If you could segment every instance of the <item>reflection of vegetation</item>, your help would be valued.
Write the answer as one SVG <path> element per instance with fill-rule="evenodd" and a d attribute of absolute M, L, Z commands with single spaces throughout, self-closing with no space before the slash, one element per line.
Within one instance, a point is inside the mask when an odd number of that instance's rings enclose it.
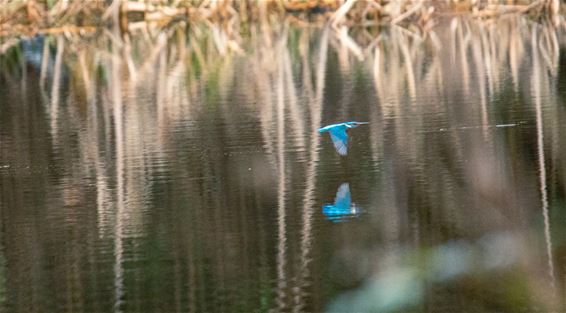
<path fill-rule="evenodd" d="M 556 89 L 560 29 L 514 17 L 504 21 L 451 20 L 422 34 L 392 25 L 370 41 L 362 29 L 293 27 L 290 23 L 253 25 L 245 35 L 231 36 L 214 24 L 201 24 L 188 28 L 181 22 L 161 33 L 162 27 L 142 28 L 122 35 L 108 30 L 85 40 L 78 35 L 40 37 L 31 45 L 16 43 L 0 59 L 0 88 L 3 92 L 0 120 L 0 167 L 2 181 L 3 247 L 7 302 L 23 311 L 83 310 L 110 311 L 116 305 L 123 311 L 266 311 L 273 308 L 321 311 L 346 286 L 362 285 L 360 292 L 379 293 L 384 302 L 389 294 L 371 288 L 390 288 L 389 280 L 405 283 L 396 290 L 424 292 L 424 297 L 407 297 L 407 291 L 395 295 L 394 307 L 375 302 L 371 308 L 433 307 L 444 301 L 454 311 L 472 304 L 480 310 L 516 311 L 518 305 L 555 308 L 557 299 L 537 296 L 554 292 L 547 269 L 554 265 L 556 279 L 563 277 L 563 242 L 548 234 L 536 235 L 550 245 L 550 252 L 528 245 L 533 219 L 544 225 L 540 191 L 563 186 L 559 95 Z M 363 222 L 338 226 L 319 223 L 318 189 L 324 189 L 324 198 L 335 193 L 337 168 L 350 172 L 352 195 L 372 211 Z M 323 124 L 348 119 L 370 121 L 368 136 L 353 134 L 351 159 L 338 160 L 331 145 L 321 142 L 315 130 Z M 500 234 L 513 249 L 501 267 L 481 266 L 501 248 Z M 549 191 L 550 229 L 563 193 Z M 323 275 L 331 265 L 338 269 L 333 277 Z M 490 273 L 500 275 L 500 285 L 493 285 Z M 435 280 L 431 272 L 448 278 Z M 512 97 L 512 109 L 504 109 Z"/>

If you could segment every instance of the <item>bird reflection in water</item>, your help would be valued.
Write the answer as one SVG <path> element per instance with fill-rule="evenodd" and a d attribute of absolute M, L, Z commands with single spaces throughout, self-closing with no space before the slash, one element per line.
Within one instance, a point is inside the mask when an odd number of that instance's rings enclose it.
<path fill-rule="evenodd" d="M 326 216 L 327 220 L 334 222 L 342 222 L 347 221 L 360 216 L 361 211 L 359 207 L 354 203 L 352 203 L 351 198 L 350 188 L 348 183 L 344 183 L 339 186 L 337 191 L 335 199 L 334 204 L 326 204 L 322 206 L 322 213 Z"/>

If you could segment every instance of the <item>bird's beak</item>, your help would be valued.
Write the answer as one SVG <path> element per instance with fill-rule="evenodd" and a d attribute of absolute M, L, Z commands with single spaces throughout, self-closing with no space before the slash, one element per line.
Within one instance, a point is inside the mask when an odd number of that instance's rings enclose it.
<path fill-rule="evenodd" d="M 358 124 L 362 125 L 369 124 L 369 122 L 358 122 Z"/>

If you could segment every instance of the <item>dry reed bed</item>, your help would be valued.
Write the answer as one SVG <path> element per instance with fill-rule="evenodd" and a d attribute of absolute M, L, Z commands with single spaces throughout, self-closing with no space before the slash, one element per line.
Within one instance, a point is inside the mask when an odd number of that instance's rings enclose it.
<path fill-rule="evenodd" d="M 470 13 L 480 18 L 495 17 L 515 13 L 554 18 L 560 13 L 560 0 L 546 0 L 526 1 L 522 0 L 504 1 L 493 0 L 483 1 L 455 0 L 436 1 L 424 0 L 269 0 L 262 1 L 244 0 L 239 1 L 225 0 L 187 0 L 167 1 L 157 0 L 135 1 L 115 0 L 110 2 L 101 0 L 85 1 L 55 0 L 3 0 L 0 10 L 0 36 L 8 36 L 25 34 L 92 31 L 94 27 L 117 25 L 123 31 L 127 31 L 132 24 L 154 22 L 164 26 L 179 20 L 215 22 L 225 26 L 239 25 L 254 21 L 265 21 L 290 17 L 304 22 L 321 21 L 329 21 L 332 25 L 361 26 L 396 24 L 409 24 L 424 29 L 431 28 L 433 17 L 447 13 Z"/>

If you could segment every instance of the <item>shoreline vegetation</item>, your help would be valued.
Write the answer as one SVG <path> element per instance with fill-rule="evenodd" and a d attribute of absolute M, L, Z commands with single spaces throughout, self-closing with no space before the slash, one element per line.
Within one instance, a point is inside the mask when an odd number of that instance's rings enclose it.
<path fill-rule="evenodd" d="M 434 25 L 434 18 L 442 15 L 453 14 L 468 14 L 477 18 L 496 18 L 511 14 L 526 14 L 532 17 L 549 19 L 558 24 L 561 10 L 560 0 L 440 0 L 436 1 L 426 0 L 245 0 L 238 1 L 228 0 L 178 0 L 174 1 L 154 0 L 137 1 L 117 0 L 100 0 L 84 1 L 62 0 L 3 0 L 0 9 L 0 37 L 31 36 L 38 34 L 69 33 L 84 33 L 107 27 L 117 26 L 121 33 L 144 27 L 150 23 L 165 27 L 179 21 L 215 23 L 228 28 L 254 22 L 267 22 L 278 19 L 286 18 L 301 24 L 328 23 L 333 26 L 362 27 L 377 27 L 391 25 L 397 25 L 425 30 Z"/>

